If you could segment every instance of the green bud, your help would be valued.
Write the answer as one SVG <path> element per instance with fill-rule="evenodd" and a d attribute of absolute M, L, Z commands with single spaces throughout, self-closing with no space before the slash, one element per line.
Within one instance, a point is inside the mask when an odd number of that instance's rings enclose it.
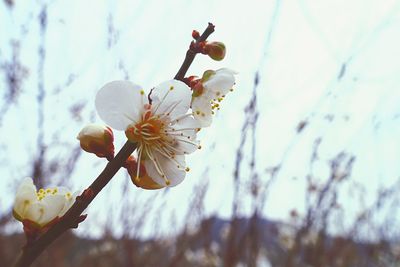
<path fill-rule="evenodd" d="M 206 44 L 205 49 L 206 52 L 213 60 L 220 61 L 223 59 L 224 59 L 226 52 L 226 48 L 223 42 L 212 42 Z"/>

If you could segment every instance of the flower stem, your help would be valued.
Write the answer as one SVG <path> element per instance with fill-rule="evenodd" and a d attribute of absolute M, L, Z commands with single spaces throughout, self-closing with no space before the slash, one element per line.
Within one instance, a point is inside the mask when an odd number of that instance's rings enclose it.
<path fill-rule="evenodd" d="M 37 257 L 55 240 L 66 231 L 72 228 L 77 228 L 79 223 L 83 221 L 86 217 L 86 215 L 81 215 L 83 211 L 84 211 L 97 195 L 108 183 L 114 176 L 121 167 L 123 167 L 128 157 L 133 153 L 136 148 L 136 144 L 127 141 L 115 157 L 107 164 L 105 168 L 94 181 L 81 195 L 77 197 L 76 201 L 62 218 L 34 241 L 28 243 L 22 250 L 15 263 L 14 267 L 29 267 Z M 175 77 L 178 80 L 182 80 L 198 52 L 193 50 L 191 46 L 187 52 L 183 63 Z M 214 25 L 210 22 L 208 26 L 199 38 L 197 38 L 195 44 L 197 44 L 206 40 L 210 34 L 214 32 Z"/>

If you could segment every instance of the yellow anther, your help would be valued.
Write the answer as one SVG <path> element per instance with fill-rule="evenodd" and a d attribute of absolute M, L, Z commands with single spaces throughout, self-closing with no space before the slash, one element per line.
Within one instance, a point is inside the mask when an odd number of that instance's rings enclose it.
<path fill-rule="evenodd" d="M 174 88 L 174 86 L 170 86 L 170 90 L 173 90 Z"/>
<path fill-rule="evenodd" d="M 46 193 L 51 193 L 52 190 L 50 189 L 46 189 Z"/>
<path fill-rule="evenodd" d="M 140 92 L 141 95 L 144 95 L 145 94 L 144 90 L 141 89 Z"/>
<path fill-rule="evenodd" d="M 165 181 L 167 186 L 171 185 L 170 184 L 170 180 L 166 179 Z"/>
<path fill-rule="evenodd" d="M 42 193 L 44 193 L 44 189 L 42 188 L 37 192 Z"/>

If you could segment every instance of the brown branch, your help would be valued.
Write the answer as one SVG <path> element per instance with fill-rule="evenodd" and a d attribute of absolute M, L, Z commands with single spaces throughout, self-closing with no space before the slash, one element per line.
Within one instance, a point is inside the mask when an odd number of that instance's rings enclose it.
<path fill-rule="evenodd" d="M 136 148 L 136 144 L 127 141 L 114 159 L 109 162 L 105 168 L 91 185 L 84 191 L 82 195 L 78 197 L 73 205 L 61 219 L 45 233 L 36 240 L 28 244 L 24 247 L 21 255 L 14 267 L 22 267 L 29 266 L 44 250 L 47 247 L 62 234 L 71 228 L 76 228 L 78 224 L 85 217 L 81 217 L 82 212 L 84 211 L 96 196 L 107 184 L 122 166 L 125 161 L 133 152 Z"/>
<path fill-rule="evenodd" d="M 215 26 L 211 23 L 209 23 L 208 26 L 201 36 L 197 39 L 195 43 L 192 42 L 186 54 L 186 56 L 182 65 L 177 73 L 174 78 L 174 79 L 182 81 L 186 73 L 193 61 L 197 53 L 199 53 L 199 52 L 195 50 L 196 44 L 200 44 L 198 43 L 203 42 L 214 32 Z"/>
<path fill-rule="evenodd" d="M 73 205 L 61 219 L 48 229 L 49 230 L 33 241 L 28 243 L 22 250 L 22 252 L 17 259 L 14 267 L 25 267 L 30 266 L 33 262 L 51 243 L 65 232 L 72 228 L 77 228 L 79 223 L 83 221 L 86 217 L 86 215 L 81 215 L 82 213 L 114 176 L 117 172 L 124 164 L 129 156 L 133 153 L 136 148 L 136 144 L 127 141 L 118 153 L 115 158 L 108 163 L 105 168 L 91 185 L 78 197 Z M 195 56 L 198 52 L 194 51 L 192 44 L 187 53 L 183 63 L 175 77 L 175 79 L 182 80 L 188 69 L 193 61 Z M 201 36 L 197 39 L 195 44 L 205 41 L 214 30 L 214 25 L 210 23 Z"/>

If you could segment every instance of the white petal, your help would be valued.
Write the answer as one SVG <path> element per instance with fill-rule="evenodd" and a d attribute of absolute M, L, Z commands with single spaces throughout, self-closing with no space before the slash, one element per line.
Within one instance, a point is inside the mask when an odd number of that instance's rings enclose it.
<path fill-rule="evenodd" d="M 183 114 L 186 114 L 190 106 L 191 96 L 192 93 L 189 87 L 184 83 L 180 81 L 176 80 L 171 80 L 164 82 L 154 88 L 151 94 L 152 104 L 154 114 L 169 114 L 170 118 L 173 119 Z"/>
<path fill-rule="evenodd" d="M 74 203 L 76 200 L 77 195 L 78 197 L 79 192 L 75 192 L 69 199 L 67 197 L 65 204 L 63 208 L 60 212 L 59 215 L 60 217 L 64 215 Z"/>
<path fill-rule="evenodd" d="M 33 182 L 32 178 L 28 177 L 26 178 L 25 178 L 19 187 L 16 194 L 16 197 L 22 197 L 25 199 L 31 200 L 35 200 L 36 198 L 36 188 Z"/>
<path fill-rule="evenodd" d="M 236 75 L 239 73 L 231 69 L 227 68 L 221 68 L 217 70 L 216 69 L 216 73 L 222 73 L 227 74 Z"/>
<path fill-rule="evenodd" d="M 25 200 L 33 201 L 36 200 L 36 190 L 32 190 L 32 188 L 24 187 L 19 190 L 16 196 L 16 201 Z"/>
<path fill-rule="evenodd" d="M 235 72 L 228 69 L 218 69 L 214 75 L 210 77 L 210 79 L 203 83 L 204 88 L 206 89 L 206 93 L 210 95 L 211 97 L 216 99 L 217 98 L 227 94 L 229 91 L 233 86 L 235 82 L 235 78 L 234 76 Z"/>
<path fill-rule="evenodd" d="M 206 95 L 202 95 L 197 97 L 193 97 L 192 106 L 193 115 L 195 119 L 199 122 L 202 127 L 207 127 L 211 125 L 212 121 L 212 110 L 210 100 Z"/>
<path fill-rule="evenodd" d="M 36 223 L 40 223 L 39 222 L 43 216 L 44 212 L 44 208 L 41 202 L 36 202 L 31 205 L 28 208 L 21 218 L 26 219 L 27 219 Z"/>
<path fill-rule="evenodd" d="M 185 167 L 186 167 L 185 158 L 183 155 L 176 155 L 174 160 L 166 157 L 155 151 L 151 152 L 158 164 L 158 167 L 170 182 L 169 186 L 174 186 L 180 183 L 184 180 L 186 174 Z M 149 159 L 145 159 L 144 163 L 147 173 L 155 182 L 163 186 L 166 186 L 166 182 L 159 171 L 157 169 L 154 162 Z M 178 165 L 180 166 L 178 169 Z"/>
<path fill-rule="evenodd" d="M 188 154 L 193 152 L 198 149 L 199 143 L 196 139 L 197 133 L 197 129 L 201 127 L 200 123 L 192 117 L 185 117 L 172 126 L 175 131 L 176 135 L 175 140 L 177 140 L 177 145 L 176 149 L 179 150 L 175 153 L 180 154 Z M 182 134 L 182 136 L 179 135 Z"/>
<path fill-rule="evenodd" d="M 14 205 L 13 210 L 22 218 L 24 218 L 26 212 L 30 205 L 36 202 L 37 200 L 36 192 L 36 188 L 31 178 L 25 178 L 19 187 L 17 191 Z"/>
<path fill-rule="evenodd" d="M 41 204 L 43 205 L 43 209 L 44 211 L 43 215 L 38 222 L 41 226 L 46 224 L 57 217 L 58 217 L 64 206 L 66 201 L 65 197 L 62 195 L 49 195 L 42 199 Z"/>
<path fill-rule="evenodd" d="M 96 96 L 95 105 L 100 118 L 108 125 L 117 130 L 125 130 L 130 123 L 139 121 L 144 104 L 148 104 L 147 99 L 140 86 L 127 81 L 115 81 L 108 83 L 100 89 Z"/>
<path fill-rule="evenodd" d="M 95 124 L 91 123 L 93 124 L 89 124 L 82 129 L 79 133 L 78 135 L 78 139 L 80 139 L 86 136 L 89 136 L 99 138 L 103 138 L 104 136 L 104 131 L 108 129 L 103 125 L 99 124 Z"/>

